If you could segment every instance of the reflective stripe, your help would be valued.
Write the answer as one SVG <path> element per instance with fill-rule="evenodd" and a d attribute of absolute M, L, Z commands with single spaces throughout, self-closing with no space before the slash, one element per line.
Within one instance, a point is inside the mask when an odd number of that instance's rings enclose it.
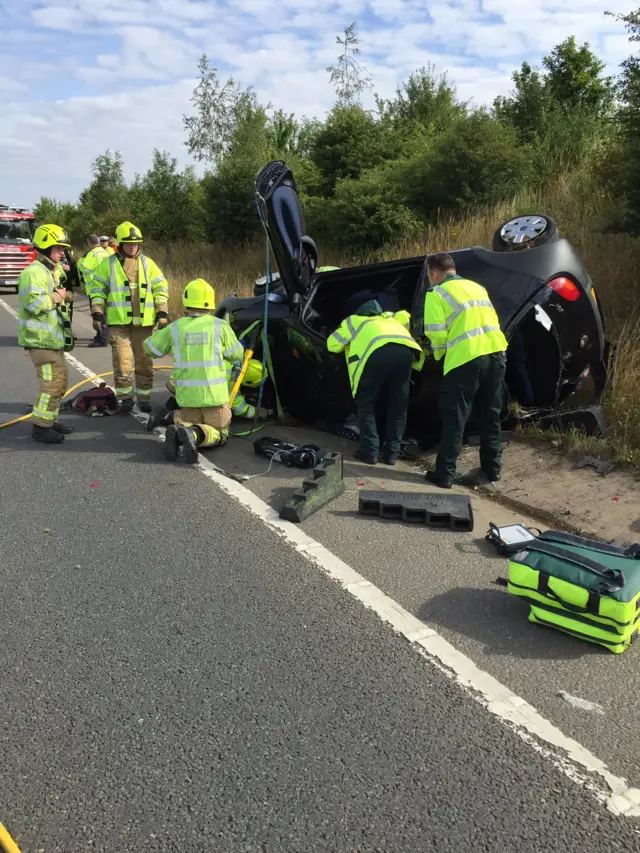
<path fill-rule="evenodd" d="M 52 365 L 53 364 L 50 363 L 42 365 L 42 377 L 44 381 L 52 381 L 53 375 Z"/>
<path fill-rule="evenodd" d="M 164 276 L 160 276 L 153 279 L 150 283 L 150 285 L 153 286 L 158 283 L 164 281 Z M 145 272 L 146 274 L 146 269 Z"/>
<path fill-rule="evenodd" d="M 116 385 L 115 390 L 117 395 L 128 394 L 132 394 L 133 390 L 133 386 L 120 387 Z"/>
<path fill-rule="evenodd" d="M 434 332 L 441 331 L 446 331 L 448 327 L 446 323 L 440 324 L 428 324 L 424 325 L 424 331 L 426 332 L 430 331 Z"/>
<path fill-rule="evenodd" d="M 440 324 L 429 326 L 425 326 L 425 330 L 434 331 L 440 331 L 447 330 L 457 318 L 460 314 L 469 309 L 475 307 L 481 307 L 494 308 L 493 304 L 488 300 L 471 300 L 464 302 L 459 301 L 448 291 L 442 286 L 437 286 L 433 288 L 433 292 L 441 296 L 453 310 L 453 313 L 448 316 L 445 327 Z"/>
<path fill-rule="evenodd" d="M 356 337 L 357 333 L 350 316 L 346 320 L 346 325 L 348 330 L 350 334 L 350 339 L 348 340 L 352 340 Z"/>
<path fill-rule="evenodd" d="M 19 319 L 18 323 L 23 326 L 31 330 L 36 329 L 43 329 L 48 331 L 61 341 L 64 341 L 64 335 L 55 328 L 43 322 Z"/>
<path fill-rule="evenodd" d="M 136 388 L 137 395 L 140 397 L 150 397 L 152 394 L 152 389 L 144 389 Z"/>
<path fill-rule="evenodd" d="M 93 281 L 97 281 L 105 285 L 109 285 L 109 281 L 100 276 L 98 276 L 94 273 L 92 276 Z"/>
<path fill-rule="evenodd" d="M 228 360 L 235 353 L 244 355 L 244 349 L 241 344 L 238 344 L 223 353 L 223 357 Z"/>
<path fill-rule="evenodd" d="M 190 380 L 174 379 L 173 382 L 176 387 L 210 387 L 227 383 L 226 377 L 219 377 L 219 378 L 208 380 Z"/>
<path fill-rule="evenodd" d="M 500 332 L 501 330 L 499 326 L 482 326 L 468 331 L 447 342 L 446 346 L 443 348 L 450 349 L 460 342 L 465 339 L 476 337 L 485 334 L 493 332 Z M 436 349 L 440 349 L 443 347 L 439 347 Z"/>
<path fill-rule="evenodd" d="M 448 328 L 464 311 L 474 307 L 481 307 L 494 308 L 491 302 L 487 300 L 470 300 L 470 301 L 459 303 L 457 308 L 452 312 L 447 319 Z"/>
<path fill-rule="evenodd" d="M 388 342 L 400 341 L 405 343 L 412 342 L 411 338 L 404 335 L 396 335 L 392 336 L 386 335 L 380 335 L 370 340 L 366 348 L 362 354 L 351 378 L 352 387 L 355 386 L 358 373 L 361 371 L 365 364 L 367 355 L 374 345 L 381 340 Z"/>
<path fill-rule="evenodd" d="M 51 298 L 48 294 L 44 293 L 30 305 L 30 310 L 34 311 L 42 306 L 46 303 L 50 304 Z"/>
<path fill-rule="evenodd" d="M 345 338 L 337 332 L 334 332 L 330 337 L 337 341 L 340 344 L 345 347 L 349 345 L 350 341 L 354 338 L 348 339 Z"/>
<path fill-rule="evenodd" d="M 131 301 L 109 301 L 109 308 L 131 308 Z"/>
<path fill-rule="evenodd" d="M 460 303 L 442 286 L 437 286 L 433 288 L 433 292 L 439 294 L 455 311 Z"/>
<path fill-rule="evenodd" d="M 216 319 L 213 340 L 212 351 L 213 359 L 205 361 L 184 361 L 181 354 L 179 330 L 177 323 L 172 323 L 170 327 L 171 328 L 174 345 L 173 356 L 173 363 L 175 368 L 215 368 L 223 366 L 223 358 L 215 354 L 219 352 L 220 346 L 220 340 L 222 329 L 221 322 Z"/>
<path fill-rule="evenodd" d="M 164 353 L 159 350 L 151 341 L 150 338 L 147 343 L 148 348 L 158 357 L 163 357 Z"/>

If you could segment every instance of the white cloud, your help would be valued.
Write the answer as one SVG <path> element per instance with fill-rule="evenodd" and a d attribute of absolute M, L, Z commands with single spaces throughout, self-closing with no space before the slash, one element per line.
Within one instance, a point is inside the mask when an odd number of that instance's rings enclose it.
<path fill-rule="evenodd" d="M 588 41 L 612 74 L 631 51 L 622 25 L 604 15 L 600 0 L 545 0 L 523 9 L 505 0 L 324 0 L 196 0 L 19 0 L 0 5 L 8 10 L 0 36 L 0 101 L 3 113 L 0 135 L 3 193 L 22 203 L 34 203 L 41 194 L 74 200 L 89 178 L 91 161 L 108 147 L 122 151 L 128 176 L 149 166 L 153 146 L 168 150 L 187 164 L 181 115 L 189 112 L 197 59 L 203 50 L 224 77 L 231 73 L 243 84 L 253 86 L 262 100 L 300 115 L 323 115 L 334 99 L 325 69 L 337 56 L 336 34 L 356 19 L 362 39 L 362 58 L 380 95 L 388 97 L 410 72 L 431 62 L 456 86 L 460 97 L 481 104 L 510 89 L 510 74 L 524 59 L 537 66 L 543 56 L 572 33 L 580 42 Z M 630 0 L 607 0 L 611 12 L 627 13 Z M 364 103 L 374 103 L 370 92 Z"/>

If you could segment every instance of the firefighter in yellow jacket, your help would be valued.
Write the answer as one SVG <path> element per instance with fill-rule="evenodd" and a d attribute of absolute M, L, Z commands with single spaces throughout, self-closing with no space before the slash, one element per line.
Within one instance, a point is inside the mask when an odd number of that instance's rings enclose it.
<path fill-rule="evenodd" d="M 123 222 L 116 228 L 117 252 L 101 261 L 93 273 L 90 297 L 92 317 L 96 325 L 103 322 L 105 311 L 109 343 L 112 349 L 115 390 L 122 412 L 130 412 L 134 405 L 134 374 L 135 378 L 135 390 L 141 411 L 151 412 L 153 377 L 152 362 L 144 347 L 144 343 L 151 335 L 155 326 L 161 329 L 168 325 L 168 284 L 159 267 L 140 250 L 143 238 L 139 229 L 132 222 Z"/>
<path fill-rule="evenodd" d="M 225 444 L 228 437 L 232 414 L 229 404 L 229 387 L 226 363 L 241 366 L 244 358 L 244 350 L 228 322 L 214 316 L 215 304 L 215 292 L 213 287 L 201 278 L 187 284 L 182 298 L 187 314 L 165 328 L 160 329 L 144 343 L 145 351 L 154 359 L 171 353 L 173 358 L 172 382 L 179 408 L 174 414 L 174 423 L 166 429 L 164 456 L 171 461 L 176 461 L 181 449 L 186 462 L 190 464 L 197 462 L 199 448 L 213 447 Z"/>
<path fill-rule="evenodd" d="M 60 444 L 66 435 L 72 432 L 72 428 L 58 423 L 58 417 L 61 401 L 67 389 L 68 373 L 64 352 L 73 349 L 73 340 L 66 302 L 67 294 L 59 279 L 61 263 L 65 250 L 70 248 L 69 238 L 63 228 L 54 224 L 43 224 L 36 229 L 32 242 L 37 250 L 36 260 L 21 272 L 19 279 L 18 343 L 27 351 L 36 369 L 39 383 L 39 392 L 32 414 L 32 439 L 49 444 Z"/>

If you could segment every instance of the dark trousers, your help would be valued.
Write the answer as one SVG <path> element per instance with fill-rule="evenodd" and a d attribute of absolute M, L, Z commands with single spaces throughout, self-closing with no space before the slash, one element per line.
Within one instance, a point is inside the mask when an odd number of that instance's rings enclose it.
<path fill-rule="evenodd" d="M 480 466 L 491 481 L 500 476 L 502 451 L 501 418 L 506 360 L 505 352 L 478 357 L 450 371 L 444 376 L 440 393 L 440 411 L 442 423 L 442 433 L 439 451 L 436 462 L 436 473 L 440 479 L 451 482 L 456 474 L 456 464 L 462 448 L 464 430 L 475 403 L 480 429 Z"/>
<path fill-rule="evenodd" d="M 356 397 L 360 432 L 360 450 L 362 458 L 372 461 L 377 459 L 380 445 L 378 423 L 381 427 L 384 458 L 389 461 L 395 461 L 400 453 L 402 440 L 406 426 L 410 387 L 410 381 L 415 352 L 405 345 L 389 343 L 381 347 L 372 354 L 367 361 L 361 376 Z"/>
<path fill-rule="evenodd" d="M 106 320 L 103 314 L 101 321 L 101 327 L 100 331 L 97 331 L 94 339 L 96 343 L 98 343 L 106 345 L 108 342 L 108 329 Z"/>

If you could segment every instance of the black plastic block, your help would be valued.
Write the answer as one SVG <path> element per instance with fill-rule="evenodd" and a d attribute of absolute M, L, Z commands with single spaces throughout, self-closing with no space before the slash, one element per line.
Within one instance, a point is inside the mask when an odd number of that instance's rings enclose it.
<path fill-rule="evenodd" d="M 301 488 L 296 490 L 280 512 L 280 518 L 297 523 L 302 521 L 345 491 L 343 468 L 343 458 L 341 453 L 326 453 L 322 462 L 312 470 L 310 476 L 303 481 Z"/>
<path fill-rule="evenodd" d="M 401 520 L 409 523 L 422 524 L 432 527 L 464 532 L 473 530 L 474 525 L 473 510 L 469 497 L 465 495 L 422 492 L 362 491 L 359 497 L 359 512 L 366 515 L 375 515 L 385 519 Z"/>

